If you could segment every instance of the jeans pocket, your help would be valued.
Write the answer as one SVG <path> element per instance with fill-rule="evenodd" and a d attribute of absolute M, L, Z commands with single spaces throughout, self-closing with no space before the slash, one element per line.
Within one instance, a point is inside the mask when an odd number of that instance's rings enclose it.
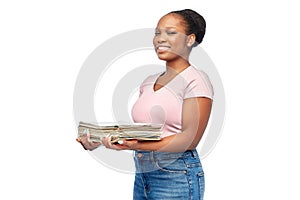
<path fill-rule="evenodd" d="M 200 195 L 200 200 L 204 200 L 203 199 L 205 188 L 205 183 L 204 172 L 202 171 L 197 174 L 198 178 L 199 189 Z"/>
<path fill-rule="evenodd" d="M 183 160 L 181 159 L 174 160 L 170 159 L 165 159 L 163 160 L 157 160 L 155 163 L 157 168 L 162 171 L 170 173 L 176 173 L 183 174 L 187 173 L 187 169 L 185 164 Z"/>

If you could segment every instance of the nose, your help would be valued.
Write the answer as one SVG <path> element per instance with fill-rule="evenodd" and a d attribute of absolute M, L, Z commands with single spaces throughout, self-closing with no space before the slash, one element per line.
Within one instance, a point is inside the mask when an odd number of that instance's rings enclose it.
<path fill-rule="evenodd" d="M 158 43 L 161 43 L 166 42 L 166 39 L 164 34 L 162 33 L 156 36 L 156 38 Z"/>
<path fill-rule="evenodd" d="M 162 43 L 167 41 L 166 40 L 165 38 L 160 36 L 158 39 L 158 43 Z"/>

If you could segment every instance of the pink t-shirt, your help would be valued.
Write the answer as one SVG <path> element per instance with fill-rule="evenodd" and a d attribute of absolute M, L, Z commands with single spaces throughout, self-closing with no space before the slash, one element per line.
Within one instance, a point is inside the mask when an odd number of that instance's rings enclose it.
<path fill-rule="evenodd" d="M 132 109 L 132 117 L 134 122 L 145 123 L 155 123 L 164 124 L 162 137 L 164 137 L 181 132 L 182 124 L 182 106 L 184 99 L 195 97 L 206 97 L 212 99 L 213 97 L 213 88 L 207 75 L 202 71 L 197 69 L 193 66 L 190 66 L 181 72 L 163 87 L 158 90 L 154 91 L 154 84 L 158 78 L 162 73 L 155 74 L 150 76 L 144 80 L 140 87 L 140 94 L 138 99 Z"/>

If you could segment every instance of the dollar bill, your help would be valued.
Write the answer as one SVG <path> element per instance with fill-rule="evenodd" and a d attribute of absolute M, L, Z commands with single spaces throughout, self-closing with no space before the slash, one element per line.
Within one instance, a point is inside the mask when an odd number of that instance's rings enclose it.
<path fill-rule="evenodd" d="M 118 142 L 118 141 L 134 139 L 141 140 L 160 140 L 162 132 L 163 125 L 161 124 L 140 123 L 124 124 L 113 123 L 107 124 L 95 124 L 83 122 L 80 122 L 78 126 L 78 138 L 82 137 L 82 135 L 89 135 L 89 140 L 96 142 L 101 142 L 104 136 L 105 137 L 111 136 L 112 142 Z"/>

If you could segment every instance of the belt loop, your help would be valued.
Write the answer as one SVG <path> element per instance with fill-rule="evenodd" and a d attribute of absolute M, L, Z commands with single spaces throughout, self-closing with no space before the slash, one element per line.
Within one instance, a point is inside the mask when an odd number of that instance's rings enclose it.
<path fill-rule="evenodd" d="M 149 154 L 150 160 L 154 162 L 155 162 L 154 155 L 154 151 L 150 151 Z"/>
<path fill-rule="evenodd" d="M 195 150 L 190 150 L 191 153 L 194 159 L 195 158 L 197 157 L 196 154 Z"/>

